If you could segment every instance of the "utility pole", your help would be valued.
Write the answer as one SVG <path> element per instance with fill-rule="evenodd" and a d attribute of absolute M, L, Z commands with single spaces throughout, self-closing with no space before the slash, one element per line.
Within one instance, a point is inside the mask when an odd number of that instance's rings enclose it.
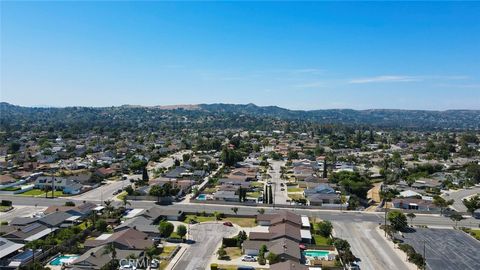
<path fill-rule="evenodd" d="M 387 202 L 385 199 L 384 204 L 384 224 L 385 238 L 387 235 Z"/>
<path fill-rule="evenodd" d="M 426 241 L 424 240 L 423 254 L 424 260 L 424 270 L 426 270 L 426 263 L 427 265 L 426 260 Z"/>

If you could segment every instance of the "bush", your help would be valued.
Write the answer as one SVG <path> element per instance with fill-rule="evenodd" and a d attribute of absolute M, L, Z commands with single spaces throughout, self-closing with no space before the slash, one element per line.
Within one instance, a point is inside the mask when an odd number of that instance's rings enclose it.
<path fill-rule="evenodd" d="M 217 270 L 218 268 L 218 264 L 213 263 L 210 265 L 210 269 L 213 270 Z"/>
<path fill-rule="evenodd" d="M 322 221 L 324 222 L 319 222 L 317 225 L 317 233 L 324 237 L 329 237 L 331 234 L 333 227 L 332 223 L 329 221 Z"/>
<path fill-rule="evenodd" d="M 171 223 L 166 221 L 162 221 L 161 223 L 160 221 L 159 227 L 158 227 L 160 235 L 163 237 L 169 237 L 172 233 L 174 230 L 174 225 Z"/>
<path fill-rule="evenodd" d="M 237 237 L 232 237 L 234 238 L 223 238 L 222 243 L 225 247 L 237 247 L 237 243 L 238 241 Z"/>
<path fill-rule="evenodd" d="M 6 200 L 2 200 L 1 202 L 1 206 L 8 206 L 6 207 L 11 206 L 12 206 L 12 201 Z"/>
<path fill-rule="evenodd" d="M 107 231 L 107 227 L 108 225 L 106 221 L 102 219 L 100 220 L 98 220 L 95 225 L 96 230 L 101 232 L 105 232 Z"/>

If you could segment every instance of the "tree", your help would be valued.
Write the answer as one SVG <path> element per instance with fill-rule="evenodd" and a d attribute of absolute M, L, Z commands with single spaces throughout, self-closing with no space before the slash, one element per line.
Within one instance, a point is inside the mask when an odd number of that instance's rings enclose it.
<path fill-rule="evenodd" d="M 75 205 L 75 203 L 71 201 L 67 201 L 66 203 L 65 201 L 65 206 L 69 206 L 74 207 Z"/>
<path fill-rule="evenodd" d="M 231 209 L 235 214 L 236 215 L 239 209 L 237 208 L 239 207 L 232 207 Z"/>
<path fill-rule="evenodd" d="M 177 159 L 174 160 L 174 165 L 177 167 L 181 165 L 180 161 Z"/>
<path fill-rule="evenodd" d="M 319 222 L 317 225 L 317 232 L 324 237 L 329 237 L 331 234 L 333 227 L 332 223 L 330 221 L 326 220 L 325 221 Z"/>
<path fill-rule="evenodd" d="M 165 221 L 161 221 L 163 222 L 160 222 L 158 229 L 161 236 L 164 237 L 169 237 L 172 233 L 174 230 L 174 226 L 172 223 Z"/>
<path fill-rule="evenodd" d="M 110 200 L 105 200 L 104 202 L 105 206 L 105 210 L 106 212 L 108 217 L 110 217 L 114 209 L 113 204 L 112 206 L 112 201 Z"/>
<path fill-rule="evenodd" d="M 222 213 L 218 212 L 219 211 L 214 211 L 213 214 L 216 220 L 220 220 L 222 216 Z"/>
<path fill-rule="evenodd" d="M 262 215 L 265 213 L 265 209 L 261 208 L 257 210 L 258 213 Z"/>
<path fill-rule="evenodd" d="M 407 219 L 405 215 L 401 212 L 396 210 L 394 210 L 388 213 L 388 219 L 390 223 L 392 228 L 396 231 L 403 231 L 407 226 Z"/>
<path fill-rule="evenodd" d="M 224 249 L 223 245 L 221 246 L 220 247 L 217 252 L 218 256 L 219 261 L 220 260 L 224 259 L 227 254 L 227 253 Z"/>
<path fill-rule="evenodd" d="M 149 181 L 149 177 L 148 172 L 146 167 L 143 167 L 142 174 L 142 180 L 143 182 L 147 182 Z"/>
<path fill-rule="evenodd" d="M 438 195 L 435 195 L 433 199 L 433 204 L 438 207 L 440 208 L 440 215 L 444 215 L 443 214 L 444 209 L 453 204 L 454 200 L 453 199 L 449 200 L 448 201 Z"/>
<path fill-rule="evenodd" d="M 462 215 L 460 213 L 456 212 L 455 212 L 450 215 L 450 219 L 455 222 L 455 227 L 457 227 L 458 222 L 464 219 Z"/>
<path fill-rule="evenodd" d="M 410 213 L 409 213 L 406 215 L 410 220 L 411 225 L 413 225 L 413 219 L 417 216 L 412 212 Z"/>
<path fill-rule="evenodd" d="M 269 252 L 268 256 L 267 254 L 267 260 L 268 260 L 270 265 L 280 262 L 280 256 L 272 252 Z"/>
<path fill-rule="evenodd" d="M 176 231 L 178 235 L 182 238 L 187 234 L 187 229 L 185 225 L 178 225 Z"/>
<path fill-rule="evenodd" d="M 468 213 L 469 212 L 472 216 L 475 210 L 480 208 L 480 197 L 479 195 L 475 195 L 477 196 L 474 196 L 469 199 L 463 199 L 463 203 L 467 209 Z"/>
<path fill-rule="evenodd" d="M 95 225 L 95 229 L 98 231 L 102 232 L 106 232 L 107 230 L 108 225 L 106 221 L 102 219 L 100 220 L 98 220 Z"/>
<path fill-rule="evenodd" d="M 260 265 L 264 265 L 266 264 L 265 253 L 267 252 L 267 248 L 264 244 L 260 247 L 258 257 L 258 262 Z"/>

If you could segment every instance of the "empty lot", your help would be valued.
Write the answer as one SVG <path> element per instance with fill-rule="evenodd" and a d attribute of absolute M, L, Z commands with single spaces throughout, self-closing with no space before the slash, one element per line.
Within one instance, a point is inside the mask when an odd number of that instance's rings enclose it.
<path fill-rule="evenodd" d="M 426 247 L 427 269 L 438 270 L 436 269 L 449 270 L 463 270 L 468 269 L 475 270 L 480 269 L 480 242 L 461 231 L 449 229 L 422 229 L 418 228 L 415 233 L 405 233 L 405 242 L 413 246 L 417 252 L 423 254 L 423 247 L 425 242 Z"/>
<path fill-rule="evenodd" d="M 174 270 L 204 270 L 207 266 L 208 262 L 215 252 L 223 237 L 232 237 L 238 230 L 234 227 L 225 226 L 221 223 L 207 223 L 203 224 L 201 223 L 191 226 L 190 227 L 190 239 L 197 241 L 189 247 L 179 260 L 177 264 L 175 265 Z"/>

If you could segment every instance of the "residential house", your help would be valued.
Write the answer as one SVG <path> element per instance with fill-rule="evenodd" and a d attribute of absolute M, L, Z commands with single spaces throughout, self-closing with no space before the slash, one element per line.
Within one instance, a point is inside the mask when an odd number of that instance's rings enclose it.
<path fill-rule="evenodd" d="M 102 269 L 106 265 L 112 260 L 112 255 L 110 252 L 106 252 L 106 245 L 101 245 L 92 248 L 88 250 L 83 254 L 72 262 L 71 264 L 67 266 L 67 269 L 78 270 L 92 270 L 90 269 L 98 270 Z M 126 258 L 132 255 L 138 258 L 143 256 L 144 252 L 143 250 L 130 250 L 116 249 L 116 258 Z"/>
<path fill-rule="evenodd" d="M 62 191 L 66 194 L 77 194 L 81 193 L 83 186 L 83 185 L 73 180 L 61 177 L 43 176 L 36 178 L 36 180 L 34 186 L 38 189 L 52 188 L 54 186 L 55 190 Z"/>
<path fill-rule="evenodd" d="M 117 248 L 123 250 L 143 250 L 150 247 L 154 244 L 154 239 L 146 233 L 136 230 L 132 228 L 127 229 L 118 231 L 111 234 L 103 234 L 95 239 L 85 241 L 85 247 L 90 248 L 99 246 L 107 244 L 113 244 Z"/>
<path fill-rule="evenodd" d="M 424 211 L 435 211 L 440 209 L 432 203 L 434 202 L 432 201 L 415 198 L 396 198 L 392 200 L 392 203 L 394 208 L 404 209 L 408 209 Z"/>

